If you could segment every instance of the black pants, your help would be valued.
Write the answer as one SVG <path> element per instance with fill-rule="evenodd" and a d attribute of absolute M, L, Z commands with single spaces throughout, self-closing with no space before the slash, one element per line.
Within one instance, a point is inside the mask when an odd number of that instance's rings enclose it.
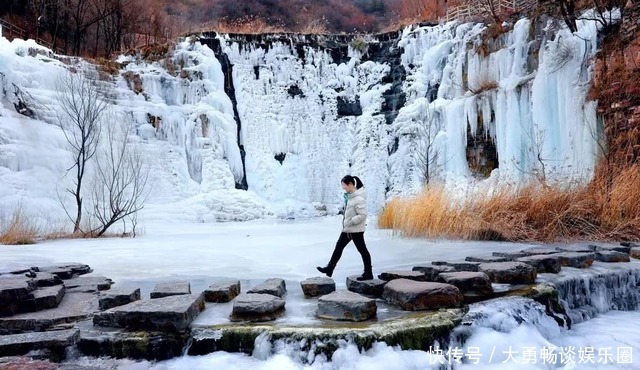
<path fill-rule="evenodd" d="M 330 261 L 328 266 L 332 269 L 336 266 L 342 255 L 344 249 L 352 239 L 361 256 L 363 261 L 365 271 L 371 271 L 371 257 L 364 240 L 364 232 L 354 233 L 346 233 L 342 232 L 337 242 Z"/>

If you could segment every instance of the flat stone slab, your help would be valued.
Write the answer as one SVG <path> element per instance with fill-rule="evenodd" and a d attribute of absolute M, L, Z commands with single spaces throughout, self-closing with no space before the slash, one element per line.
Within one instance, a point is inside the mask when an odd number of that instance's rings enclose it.
<path fill-rule="evenodd" d="M 88 273 L 92 272 L 91 268 L 86 264 L 74 263 L 64 263 L 55 265 L 45 266 L 31 267 L 31 270 L 38 272 L 47 272 L 56 275 L 64 280 L 73 278 L 78 275 L 88 274 Z"/>
<path fill-rule="evenodd" d="M 493 283 L 518 284 L 532 284 L 535 282 L 537 275 L 536 269 L 531 265 L 521 262 L 500 262 L 496 263 L 485 263 L 480 265 L 479 269 L 481 272 L 485 272 Z"/>
<path fill-rule="evenodd" d="M 440 282 L 456 286 L 462 292 L 465 297 L 485 297 L 493 294 L 493 288 L 490 280 L 487 274 L 483 272 L 476 272 L 462 271 L 460 272 L 442 273 L 438 275 L 437 282 Z"/>
<path fill-rule="evenodd" d="M 25 299 L 32 298 L 32 291 L 34 290 L 34 286 L 28 283 L 27 278 L 10 277 L 8 278 L 0 278 L 0 305 L 19 300 Z"/>
<path fill-rule="evenodd" d="M 611 263 L 630 262 L 629 254 L 618 251 L 612 250 L 610 251 L 599 251 L 595 253 L 596 259 L 597 261 Z"/>
<path fill-rule="evenodd" d="M 22 312 L 27 312 L 36 311 L 33 292 L 34 288 L 33 283 L 29 282 L 27 277 L 15 277 L 4 277 L 0 278 L 0 317 L 5 316 L 10 316 Z"/>
<path fill-rule="evenodd" d="M 532 248 L 528 248 L 521 250 L 521 254 L 522 253 L 528 256 L 539 255 L 546 255 L 558 253 L 560 252 L 557 248 L 551 247 L 530 247 Z"/>
<path fill-rule="evenodd" d="M 58 286 L 45 287 L 34 291 L 34 297 L 37 309 L 37 310 L 52 309 L 58 307 L 64 296 L 66 292 L 65 286 L 61 285 L 56 285 Z"/>
<path fill-rule="evenodd" d="M 181 332 L 187 329 L 196 316 L 204 309 L 204 299 L 201 293 L 197 295 L 177 295 L 147 300 L 136 301 L 123 306 L 116 307 L 99 313 L 94 316 L 93 321 L 94 325 L 110 327 L 123 328 L 129 330 L 141 330 L 175 332 Z"/>
<path fill-rule="evenodd" d="M 171 282 L 158 283 L 150 294 L 150 298 L 153 299 L 179 295 L 191 295 L 190 283 L 185 281 L 173 281 Z"/>
<path fill-rule="evenodd" d="M 141 299 L 141 293 L 139 288 L 119 288 L 106 291 L 100 294 L 98 301 L 100 310 L 105 310 L 116 307 L 125 305 Z"/>
<path fill-rule="evenodd" d="M 558 257 L 556 252 L 556 254 L 540 255 L 536 255 L 525 257 L 520 258 L 516 261 L 521 262 L 528 264 L 532 266 L 536 269 L 537 273 L 559 273 L 561 269 L 560 257 Z"/>
<path fill-rule="evenodd" d="M 204 297 L 206 302 L 223 303 L 229 302 L 239 295 L 241 290 L 241 284 L 239 280 L 232 281 L 224 282 L 214 284 L 204 291 Z"/>
<path fill-rule="evenodd" d="M 441 266 L 443 265 L 447 266 L 451 266 L 458 271 L 468 271 L 477 272 L 480 262 L 474 262 L 463 260 L 461 261 L 433 261 L 432 264 L 437 266 Z"/>
<path fill-rule="evenodd" d="M 431 264 L 427 265 L 420 265 L 412 267 L 412 271 L 417 271 L 423 273 L 427 277 L 427 281 L 435 281 L 438 274 L 445 272 L 453 272 L 457 271 L 453 266 L 443 265 L 434 265 Z"/>
<path fill-rule="evenodd" d="M 591 253 L 595 250 L 596 246 L 588 245 L 561 245 L 563 246 L 559 246 L 555 247 L 560 251 L 562 252 L 579 253 Z"/>
<path fill-rule="evenodd" d="M 284 314 L 285 308 L 285 301 L 281 298 L 272 294 L 249 293 L 245 294 L 241 294 L 235 299 L 232 312 L 230 318 L 231 321 L 244 321 L 259 322 L 272 321 Z"/>
<path fill-rule="evenodd" d="M 317 317 L 324 319 L 340 321 L 363 321 L 375 318 L 377 313 L 377 306 L 375 300 L 363 296 L 357 293 L 346 291 L 337 291 L 323 296 L 319 298 L 318 303 Z"/>
<path fill-rule="evenodd" d="M 63 280 L 57 275 L 47 272 L 34 272 L 35 277 L 32 279 L 38 287 L 46 287 L 59 285 L 63 284 Z"/>
<path fill-rule="evenodd" d="M 98 311 L 98 304 L 96 295 L 87 293 L 71 293 L 67 292 L 59 304 L 56 308 L 36 312 L 22 313 L 10 317 L 0 318 L 0 335 L 18 333 L 26 331 L 43 331 L 55 325 L 66 323 L 70 323 L 85 319 Z"/>
<path fill-rule="evenodd" d="M 475 262 L 487 263 L 496 262 L 507 262 L 508 260 L 507 258 L 487 255 L 488 256 L 467 256 L 464 261 Z"/>
<path fill-rule="evenodd" d="M 565 252 L 555 255 L 560 258 L 560 262 L 562 266 L 565 266 L 577 268 L 587 268 L 591 266 L 596 257 L 595 253 L 586 253 L 568 252 Z"/>
<path fill-rule="evenodd" d="M 520 252 L 493 252 L 492 255 L 498 257 L 502 257 L 508 260 L 509 261 L 515 261 L 519 258 L 525 257 L 528 256 L 524 253 Z"/>
<path fill-rule="evenodd" d="M 398 270 L 394 271 L 390 271 L 384 272 L 378 275 L 379 280 L 390 281 L 396 279 L 400 279 L 402 278 L 411 280 L 422 281 L 429 281 L 429 278 L 423 273 L 419 271 L 407 271 Z"/>
<path fill-rule="evenodd" d="M 637 259 L 640 259 L 640 247 L 632 247 L 630 251 L 630 257 Z"/>
<path fill-rule="evenodd" d="M 346 284 L 349 291 L 371 297 L 380 298 L 382 295 L 384 287 L 387 283 L 386 281 L 378 279 L 367 280 L 363 281 L 358 281 L 357 278 L 361 275 L 354 275 L 346 278 Z"/>
<path fill-rule="evenodd" d="M 451 308 L 460 307 L 463 301 L 463 296 L 459 289 L 453 285 L 449 284 L 434 282 L 421 282 L 405 279 L 397 279 L 386 284 L 384 288 L 383 297 L 387 302 L 400 306 L 404 310 L 412 311 L 423 310 L 429 310 L 443 308 Z"/>
<path fill-rule="evenodd" d="M 287 291 L 285 281 L 279 278 L 271 278 L 247 291 L 247 293 L 252 294 L 268 294 L 276 296 L 281 298 L 285 296 Z"/>
<path fill-rule="evenodd" d="M 596 246 L 595 252 L 600 252 L 605 251 L 603 252 L 610 251 L 615 251 L 627 254 L 631 253 L 630 252 L 631 248 L 630 246 L 616 245 L 618 246 L 613 245 L 615 246 Z"/>
<path fill-rule="evenodd" d="M 74 329 L 70 330 L 62 330 L 6 335 L 0 336 L 0 353 L 3 356 L 17 356 L 24 355 L 31 351 L 36 350 L 46 349 L 64 353 L 65 348 L 75 344 L 79 337 L 79 330 Z"/>
<path fill-rule="evenodd" d="M 327 277 L 313 277 L 305 280 L 301 282 L 301 287 L 305 298 L 309 298 L 327 295 L 335 291 L 336 287 L 335 281 L 331 278 Z"/>
<path fill-rule="evenodd" d="M 110 289 L 111 285 L 114 284 L 112 280 L 103 276 L 81 276 L 79 277 L 75 277 L 70 279 L 64 280 L 64 284 L 69 292 L 90 293 L 107 290 Z"/>

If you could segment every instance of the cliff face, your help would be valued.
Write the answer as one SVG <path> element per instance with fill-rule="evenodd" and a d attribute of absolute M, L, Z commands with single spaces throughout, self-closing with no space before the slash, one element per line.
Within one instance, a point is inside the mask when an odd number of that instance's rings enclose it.
<path fill-rule="evenodd" d="M 640 17 L 640 4 L 636 4 L 626 8 L 622 23 L 618 26 L 609 30 L 602 40 L 602 47 L 596 58 L 594 80 L 589 97 L 598 101 L 598 114 L 602 118 L 606 136 L 607 162 L 613 168 L 625 168 L 631 165 L 638 164 L 640 159 L 640 25 L 638 21 Z"/>

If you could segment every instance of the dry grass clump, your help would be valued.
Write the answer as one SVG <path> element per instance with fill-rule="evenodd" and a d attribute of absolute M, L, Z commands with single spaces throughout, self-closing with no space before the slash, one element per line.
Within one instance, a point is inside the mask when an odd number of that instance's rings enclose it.
<path fill-rule="evenodd" d="M 610 240 L 640 240 L 640 166 L 634 166 L 606 179 L 597 178 L 586 186 L 560 188 L 532 184 L 516 191 L 502 190 L 490 194 L 469 196 L 459 201 L 452 201 L 441 187 L 429 187 L 416 197 L 391 200 L 378 218 L 379 227 L 399 230 L 402 235 L 413 237 L 524 241 Z"/>
<path fill-rule="evenodd" d="M 19 204 L 8 217 L 5 215 L 0 216 L 0 244 L 11 245 L 21 245 L 36 244 L 40 231 L 40 227 L 26 215 L 22 207 Z"/>

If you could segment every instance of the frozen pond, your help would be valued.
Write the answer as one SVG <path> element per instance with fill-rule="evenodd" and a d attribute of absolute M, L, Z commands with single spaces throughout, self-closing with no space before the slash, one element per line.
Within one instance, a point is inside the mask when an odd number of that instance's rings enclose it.
<path fill-rule="evenodd" d="M 138 286 L 146 300 L 156 282 L 180 279 L 189 281 L 194 292 L 201 291 L 214 282 L 230 278 L 241 279 L 243 292 L 272 276 L 287 280 L 286 314 L 276 322 L 289 325 L 321 325 L 313 316 L 317 303 L 317 299 L 303 299 L 299 281 L 318 275 L 315 266 L 326 264 L 340 230 L 340 217 L 291 222 L 268 220 L 243 223 L 205 224 L 171 223 L 158 221 L 145 225 L 144 235 L 134 239 L 66 240 L 47 242 L 30 246 L 0 246 L 0 271 L 25 266 L 65 262 L 89 263 L 95 274 L 107 276 L 116 282 L 115 286 Z M 335 353 L 331 361 L 318 357 L 310 364 L 302 364 L 294 347 L 272 348 L 266 343 L 257 343 L 257 352 L 252 356 L 219 352 L 199 357 L 183 357 L 159 363 L 139 362 L 127 360 L 87 359 L 75 360 L 74 364 L 126 369 L 208 369 L 212 368 L 245 369 L 386 369 L 392 362 L 397 369 L 434 369 L 438 367 L 426 351 L 403 351 L 380 343 L 361 354 L 354 345 L 347 344 Z M 475 331 L 470 341 L 485 351 L 491 343 L 502 351 L 510 345 L 542 347 L 546 345 L 585 347 L 630 347 L 636 357 L 640 348 L 639 311 L 625 312 L 612 311 L 577 325 L 571 330 L 562 330 L 553 323 L 542 326 L 518 325 L 505 331 L 486 328 Z M 404 269 L 434 260 L 456 260 L 471 255 L 483 255 L 495 251 L 513 251 L 525 248 L 530 245 L 514 243 L 444 241 L 429 241 L 396 237 L 391 232 L 370 227 L 365 236 L 373 258 L 374 274 L 393 269 Z M 362 262 L 354 246 L 348 246 L 334 274 L 338 289 L 344 289 L 346 276 L 361 273 Z M 230 304 L 211 304 L 194 322 L 195 326 L 226 323 L 231 309 Z M 636 365 L 619 363 L 574 365 L 554 364 L 519 364 L 522 369 L 631 369 Z M 482 365 L 466 365 L 462 369 L 507 369 L 517 365 L 484 361 Z M 379 302 L 378 320 L 400 315 L 397 309 Z M 564 267 L 561 275 L 582 274 L 587 272 Z M 604 265 L 596 263 L 593 268 L 602 269 Z M 542 274 L 540 282 L 551 278 Z"/>
<path fill-rule="evenodd" d="M 29 246 L 1 246 L 0 270 L 62 262 L 78 262 L 90 265 L 96 274 L 111 278 L 115 282 L 114 286 L 140 286 L 143 298 L 148 298 L 156 282 L 172 280 L 190 281 L 193 293 L 201 291 L 214 282 L 232 278 L 240 280 L 243 292 L 269 278 L 276 277 L 285 279 L 288 291 L 286 314 L 278 323 L 296 324 L 318 322 L 314 317 L 317 299 L 303 299 L 300 282 L 306 278 L 320 275 L 314 267 L 327 264 L 340 231 L 341 217 L 333 217 L 303 221 L 289 222 L 268 220 L 240 223 L 198 224 L 152 223 L 145 227 L 144 235 L 134 238 L 119 238 L 92 240 L 60 240 Z M 372 256 L 374 274 L 393 269 L 409 269 L 415 265 L 441 259 L 456 260 L 471 255 L 488 254 L 492 251 L 519 250 L 528 245 L 509 243 L 434 241 L 400 238 L 389 231 L 370 228 L 365 235 Z M 362 273 L 362 260 L 352 244 L 346 248 L 333 276 L 338 289 L 346 289 L 346 276 Z M 194 325 L 226 323 L 232 307 L 230 303 L 211 305 L 195 320 Z M 401 312 L 381 302 L 378 313 L 380 319 L 398 316 Z"/>

